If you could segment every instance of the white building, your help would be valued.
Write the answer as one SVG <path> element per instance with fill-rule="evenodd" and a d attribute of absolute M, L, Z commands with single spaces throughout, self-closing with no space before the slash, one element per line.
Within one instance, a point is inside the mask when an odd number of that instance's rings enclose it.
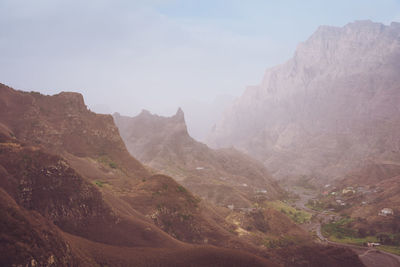
<path fill-rule="evenodd" d="M 394 213 L 392 209 L 390 208 L 384 208 L 380 211 L 379 215 L 384 216 L 394 215 Z"/>

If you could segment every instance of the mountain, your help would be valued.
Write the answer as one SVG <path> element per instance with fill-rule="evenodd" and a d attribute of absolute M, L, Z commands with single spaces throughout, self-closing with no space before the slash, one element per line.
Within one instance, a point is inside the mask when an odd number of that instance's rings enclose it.
<path fill-rule="evenodd" d="M 189 189 L 200 196 L 218 205 L 226 206 L 233 205 L 239 208 L 249 208 L 253 206 L 254 198 L 257 194 L 271 200 L 281 197 L 285 194 L 261 163 L 232 148 L 214 150 L 190 137 L 187 130 L 183 111 L 179 108 L 176 114 L 171 117 L 165 117 L 154 115 L 145 110 L 137 116 L 132 118 L 114 114 L 114 120 L 117 125 L 130 153 L 141 161 L 164 174 L 172 176 Z"/>
<path fill-rule="evenodd" d="M 239 236 L 235 231 L 238 227 L 226 221 L 219 209 L 204 202 L 170 177 L 163 175 L 156 175 L 129 154 L 110 115 L 95 114 L 86 108 L 82 95 L 75 93 L 64 93 L 48 96 L 33 92 L 18 91 L 0 84 L 0 258 L 0 265 L 5 266 L 253 266 L 273 266 L 285 264 L 290 261 L 298 265 L 315 262 L 327 258 L 328 263 L 333 267 L 346 258 L 348 266 L 361 266 L 358 258 L 347 250 L 325 249 L 311 243 L 295 246 L 283 252 L 256 247 Z M 312 257 L 308 254 L 308 250 L 316 250 Z M 328 255 L 335 253 L 335 258 Z"/>
<path fill-rule="evenodd" d="M 164 117 L 152 114 L 145 109 L 137 117 L 126 117 L 117 113 L 112 116 L 131 154 L 157 171 L 164 174 L 170 175 L 190 190 L 206 200 L 218 206 L 223 206 L 216 211 L 225 218 L 225 223 L 236 225 L 234 231 L 241 239 L 259 247 L 276 247 L 273 253 L 282 259 L 290 266 L 301 262 L 317 266 L 322 262 L 335 265 L 336 263 L 330 263 L 326 253 L 333 255 L 337 253 L 342 264 L 346 265 L 347 257 L 352 264 L 356 264 L 350 253 L 343 251 L 331 251 L 332 247 L 324 252 L 322 247 L 311 245 L 309 235 L 280 211 L 271 208 L 270 203 L 285 197 L 285 193 L 273 179 L 262 164 L 248 156 L 232 148 L 215 150 L 193 139 L 188 134 L 183 111 L 179 108 L 175 115 L 171 117 Z M 310 248 L 314 252 L 315 258 L 310 260 L 311 255 L 307 252 Z M 326 260 L 321 259 L 321 252 L 323 256 Z"/>
<path fill-rule="evenodd" d="M 248 87 L 240 98 L 236 100 L 232 107 L 225 111 L 223 119 L 217 123 L 208 138 L 208 144 L 214 147 L 228 147 L 233 146 L 261 160 L 274 176 L 280 179 L 294 180 L 304 177 L 314 183 L 327 183 L 333 179 L 342 177 L 348 172 L 359 166 L 365 160 L 378 157 L 390 160 L 400 152 L 400 83 L 400 23 L 393 23 L 389 26 L 369 21 L 359 21 L 340 27 L 321 26 L 307 41 L 299 44 L 293 58 L 281 65 L 268 69 L 259 85 Z"/>
<path fill-rule="evenodd" d="M 62 93 L 52 96 L 17 91 L 0 84 L 0 184 L 5 202 L 2 207 L 1 234 L 6 242 L 2 247 L 3 251 L 13 250 L 16 254 L 2 253 L 1 263 L 5 263 L 68 266 L 75 264 L 82 266 L 101 264 L 114 265 L 137 265 L 137 260 L 153 258 L 149 266 L 159 265 L 169 253 L 173 255 L 185 254 L 178 265 L 184 266 L 184 259 L 211 256 L 210 265 L 213 261 L 229 265 L 235 252 L 206 247 L 200 249 L 178 240 L 204 244 L 204 238 L 210 243 L 227 247 L 248 247 L 244 250 L 256 252 L 254 248 L 245 244 L 216 221 L 220 217 L 213 213 L 188 191 L 169 177 L 151 174 L 143 165 L 128 153 L 111 116 L 92 113 L 85 107 L 81 94 L 71 93 Z M 254 264 L 261 266 L 272 263 L 246 252 L 237 258 L 243 265 Z M 151 256 L 154 252 L 139 248 L 163 249 L 160 258 Z M 124 255 L 132 253 L 141 254 L 127 263 Z M 54 246 L 35 247 L 49 239 Z M 108 257 L 102 254 L 103 250 L 109 250 Z M 116 249 L 120 254 L 110 255 Z M 174 259 L 165 260 L 173 265 Z M 22 229 L 32 229 L 32 234 Z"/>

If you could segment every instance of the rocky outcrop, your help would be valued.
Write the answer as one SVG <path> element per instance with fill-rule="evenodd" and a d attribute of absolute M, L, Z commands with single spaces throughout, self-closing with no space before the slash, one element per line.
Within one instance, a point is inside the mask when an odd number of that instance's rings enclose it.
<path fill-rule="evenodd" d="M 128 153 L 111 116 L 98 115 L 86 109 L 81 94 L 63 93 L 52 96 L 17 91 L 0 84 L 0 255 L 0 266 L 188 266 L 216 265 L 221 266 L 275 266 L 272 262 L 264 257 L 272 258 L 270 252 L 239 238 L 234 232 L 235 226 L 226 222 L 223 216 L 190 193 L 187 189 L 168 176 L 154 175 Z M 182 126 L 183 114 L 180 110 L 171 123 L 179 125 L 174 131 L 183 136 L 187 130 Z M 277 263 L 284 263 L 286 258 L 277 255 L 272 260 Z M 204 244 L 199 247 L 182 241 Z"/>
<path fill-rule="evenodd" d="M 148 111 L 144 111 L 137 116 L 132 118 L 114 114 L 114 119 L 131 154 L 155 169 L 176 179 L 196 194 L 218 205 L 228 206 L 233 205 L 239 208 L 251 207 L 257 194 L 268 199 L 275 199 L 283 195 L 283 191 L 270 176 L 267 170 L 257 161 L 232 148 L 214 150 L 201 143 L 194 140 L 188 134 L 183 111 L 179 108 L 175 116 L 169 117 L 164 117 L 150 114 Z"/>
<path fill-rule="evenodd" d="M 79 157 L 86 157 L 97 158 L 106 155 L 114 162 L 128 171 L 133 175 L 139 177 L 148 176 L 149 174 L 141 164 L 130 156 L 120 136 L 111 116 L 98 114 L 91 112 L 84 103 L 83 97 L 80 93 L 63 92 L 52 96 L 48 96 L 33 92 L 29 93 L 28 92 L 16 91 L 4 85 L 0 84 L 0 122 L 7 126 L 13 133 L 18 140 L 34 145 L 39 145 L 50 151 L 63 154 L 67 153 Z"/>
<path fill-rule="evenodd" d="M 215 147 L 225 147 L 234 146 L 262 160 L 270 171 L 279 178 L 295 178 L 305 174 L 317 182 L 321 182 L 338 177 L 359 164 L 363 159 L 373 156 L 391 157 L 400 151 L 400 111 L 399 107 L 400 95 L 400 23 L 393 23 L 389 26 L 368 21 L 357 21 L 341 28 L 322 26 L 305 42 L 299 45 L 292 59 L 283 64 L 267 70 L 260 85 L 249 87 L 230 109 L 226 111 L 224 117 L 214 128 L 208 139 L 208 143 Z"/>
<path fill-rule="evenodd" d="M 219 215 L 209 213 L 189 191 L 168 176 L 154 176 L 140 163 L 128 153 L 111 116 L 98 115 L 87 110 L 81 95 L 74 93 L 63 93 L 52 96 L 16 91 L 0 84 L 0 200 L 1 250 L 0 265 L 9 266 L 89 266 L 105 265 L 112 266 L 159 266 L 166 261 L 174 262 L 169 254 L 188 253 L 187 257 L 214 255 L 210 263 L 222 260 L 231 265 L 222 253 L 233 254 L 233 250 L 214 249 L 211 253 L 206 245 L 203 252 L 191 245 L 177 240 L 205 244 L 204 240 L 223 247 L 241 247 L 253 254 L 258 249 L 250 247 L 217 222 Z M 241 257 L 246 266 L 255 260 L 260 266 L 267 265 L 268 261 L 244 252 Z M 164 257 L 154 257 L 153 250 L 163 250 Z M 184 266 L 183 260 L 171 265 Z M 137 257 L 126 256 L 133 254 Z"/>

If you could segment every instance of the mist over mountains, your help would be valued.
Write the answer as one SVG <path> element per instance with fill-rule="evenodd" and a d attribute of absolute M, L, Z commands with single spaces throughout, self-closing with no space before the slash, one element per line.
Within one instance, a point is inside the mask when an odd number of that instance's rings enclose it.
<path fill-rule="evenodd" d="M 183 110 L 185 114 L 188 131 L 191 137 L 201 142 L 205 142 L 206 139 L 213 127 L 222 117 L 224 110 L 234 103 L 235 97 L 230 95 L 219 95 L 211 102 L 204 102 L 192 100 L 184 101 L 179 105 Z"/>
<path fill-rule="evenodd" d="M 283 64 L 267 70 L 260 85 L 248 87 L 244 93 L 231 108 L 225 111 L 223 119 L 216 124 L 208 139 L 208 144 L 215 147 L 225 147 L 234 146 L 261 160 L 278 179 L 292 179 L 304 175 L 309 176 L 316 182 L 326 182 L 333 178 L 338 178 L 365 159 L 371 157 L 392 158 L 399 154 L 400 148 L 399 128 L 400 108 L 399 72 L 400 66 L 400 23 L 394 23 L 388 26 L 370 21 L 357 21 L 340 28 L 336 27 L 322 26 L 306 41 L 299 45 L 292 59 Z"/>
<path fill-rule="evenodd" d="M 243 266 L 357 267 L 398 266 L 400 257 L 400 23 L 383 24 L 370 21 L 357 21 L 341 27 L 320 26 L 308 40 L 299 44 L 292 58 L 283 64 L 267 69 L 259 85 L 249 86 L 240 97 L 222 96 L 210 104 L 194 101 L 184 102 L 173 116 L 159 116 L 146 109 L 134 117 L 118 114 L 98 114 L 89 110 L 81 93 L 63 92 L 52 95 L 21 91 L 0 83 L 0 266 L 7 266 Z M 101 108 L 107 113 L 108 107 L 106 102 Z"/>

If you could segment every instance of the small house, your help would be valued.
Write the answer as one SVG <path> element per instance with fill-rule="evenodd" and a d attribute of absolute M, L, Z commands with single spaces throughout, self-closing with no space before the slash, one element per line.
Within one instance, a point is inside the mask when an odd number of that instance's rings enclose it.
<path fill-rule="evenodd" d="M 379 215 L 384 216 L 394 215 L 393 209 L 389 208 L 384 208 L 380 211 Z"/>
<path fill-rule="evenodd" d="M 380 243 L 371 242 L 367 242 L 367 246 L 369 247 L 373 247 L 380 246 Z"/>

